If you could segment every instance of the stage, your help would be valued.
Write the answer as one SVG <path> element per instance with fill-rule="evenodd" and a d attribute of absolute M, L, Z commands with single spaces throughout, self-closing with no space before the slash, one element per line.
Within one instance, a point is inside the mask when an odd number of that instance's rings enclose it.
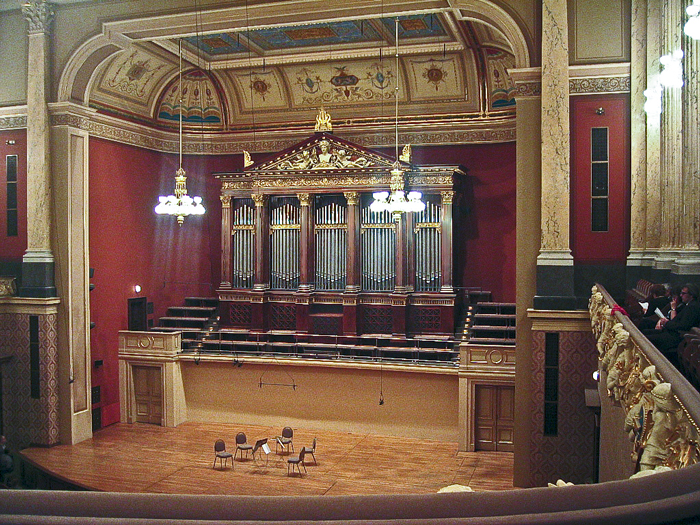
<path fill-rule="evenodd" d="M 240 431 L 245 432 L 250 444 L 261 438 L 273 438 L 281 433 L 281 428 L 262 426 L 186 422 L 173 429 L 145 424 L 116 424 L 97 431 L 93 438 L 73 446 L 61 445 L 49 448 L 27 448 L 20 453 L 30 466 L 49 474 L 51 478 L 91 490 L 142 493 L 260 495 L 359 495 L 382 494 L 429 494 L 451 484 L 469 485 L 475 491 L 512 489 L 513 454 L 503 452 L 459 452 L 457 443 L 380 436 L 364 433 L 348 433 L 294 429 L 293 442 L 297 453 L 303 446 L 310 447 L 315 436 L 318 441 L 316 452 L 317 464 L 307 455 L 307 474 L 287 476 L 287 458 L 295 453 L 276 455 L 274 441 L 270 440 L 271 453 L 255 460 L 236 460 L 232 469 L 230 459 L 226 469 L 213 469 L 214 457 L 213 444 L 218 439 L 224 439 L 229 452 L 235 453 L 235 436 Z"/>

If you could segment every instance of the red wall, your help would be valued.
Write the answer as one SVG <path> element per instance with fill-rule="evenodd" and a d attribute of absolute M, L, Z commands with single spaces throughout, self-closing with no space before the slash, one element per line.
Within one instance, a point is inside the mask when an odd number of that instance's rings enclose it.
<path fill-rule="evenodd" d="M 516 174 L 515 141 L 513 143 L 414 147 L 412 160 L 414 164 L 461 165 L 467 168 L 467 182 L 464 198 L 454 205 L 456 226 L 454 234 L 456 270 L 455 285 L 467 287 L 478 287 L 491 292 L 494 301 L 515 302 Z M 387 154 L 394 155 L 393 151 L 386 150 Z"/>
<path fill-rule="evenodd" d="M 220 184 L 210 173 L 241 167 L 242 161 L 231 156 L 219 157 L 184 157 L 183 166 L 188 175 L 187 186 L 189 194 L 202 196 L 207 211 L 204 216 L 188 217 L 180 228 L 173 217 L 156 215 L 153 210 L 159 194 L 171 194 L 174 189 L 174 176 L 177 169 L 177 156 L 160 153 L 99 139 L 90 138 L 89 218 L 90 222 L 90 267 L 94 269 L 94 290 L 90 293 L 91 319 L 96 325 L 91 331 L 92 360 L 103 360 L 104 366 L 93 369 L 93 386 L 102 386 L 103 426 L 118 421 L 118 331 L 127 329 L 127 299 L 143 295 L 154 303 L 154 319 L 164 316 L 168 306 L 183 305 L 185 296 L 213 296 L 220 281 L 220 235 L 221 207 L 219 197 Z M 132 288 L 137 284 L 143 288 L 137 295 Z"/>
<path fill-rule="evenodd" d="M 580 96 L 571 98 L 571 167 L 571 247 L 575 263 L 625 264 L 629 246 L 630 177 L 629 112 L 629 95 L 608 95 L 604 96 Z M 591 232 L 591 131 L 592 127 L 609 127 L 609 232 Z M 604 109 L 604 115 L 595 114 L 599 107 Z"/>
<path fill-rule="evenodd" d="M 26 215 L 27 193 L 27 165 L 26 142 L 26 130 L 21 130 L 0 131 L 0 262 L 21 262 L 27 247 L 27 230 Z M 18 236 L 7 237 L 7 194 L 6 159 L 7 155 L 18 155 L 18 163 L 17 177 L 18 183 L 17 191 L 18 209 Z M 7 141 L 15 141 L 14 145 L 8 144 Z"/>

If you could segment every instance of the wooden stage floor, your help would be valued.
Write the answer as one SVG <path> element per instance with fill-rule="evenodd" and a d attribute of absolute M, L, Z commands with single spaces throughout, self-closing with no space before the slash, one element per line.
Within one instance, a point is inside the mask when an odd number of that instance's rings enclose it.
<path fill-rule="evenodd" d="M 251 445 L 259 438 L 276 436 L 281 432 L 280 428 L 223 424 L 184 423 L 174 429 L 144 424 L 116 424 L 97 431 L 92 439 L 73 446 L 62 445 L 50 448 L 28 448 L 21 453 L 31 463 L 59 478 L 92 490 L 144 493 L 269 495 L 427 494 L 452 484 L 468 485 L 475 491 L 512 489 L 513 454 L 504 452 L 457 452 L 457 443 L 420 440 L 363 434 L 294 429 L 294 449 L 311 445 L 314 437 L 318 437 L 317 454 L 318 465 L 309 455 L 306 474 L 287 477 L 287 456 L 275 454 L 274 442 L 268 461 L 237 460 L 233 469 L 230 460 L 225 470 L 212 468 L 214 458 L 213 445 L 216 439 L 224 439 L 229 452 L 235 452 L 235 434 L 244 430 Z"/>

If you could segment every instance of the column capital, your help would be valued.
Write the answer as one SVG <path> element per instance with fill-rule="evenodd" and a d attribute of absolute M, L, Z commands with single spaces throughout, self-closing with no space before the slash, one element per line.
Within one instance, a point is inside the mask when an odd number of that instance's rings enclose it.
<path fill-rule="evenodd" d="M 453 200 L 456 192 L 454 191 L 442 191 L 441 194 L 441 201 L 443 205 L 449 205 L 453 203 Z"/>
<path fill-rule="evenodd" d="M 229 208 L 231 204 L 231 196 L 227 195 L 221 195 L 220 198 L 222 205 L 225 208 Z"/>
<path fill-rule="evenodd" d="M 302 207 L 306 207 L 310 206 L 311 201 L 312 197 L 309 193 L 298 193 L 297 196 Z"/>
<path fill-rule="evenodd" d="M 50 25 L 54 17 L 55 13 L 50 3 L 43 0 L 30 0 L 22 6 L 21 9 L 29 25 L 28 30 L 28 34 L 35 34 L 48 33 Z"/>
<path fill-rule="evenodd" d="M 359 192 L 349 191 L 351 192 L 344 192 L 344 195 L 346 199 L 348 205 L 358 205 L 359 203 Z"/>
<path fill-rule="evenodd" d="M 267 195 L 259 194 L 252 194 L 251 197 L 252 198 L 254 202 L 256 207 L 262 207 L 266 205 L 268 200 L 268 196 Z"/>

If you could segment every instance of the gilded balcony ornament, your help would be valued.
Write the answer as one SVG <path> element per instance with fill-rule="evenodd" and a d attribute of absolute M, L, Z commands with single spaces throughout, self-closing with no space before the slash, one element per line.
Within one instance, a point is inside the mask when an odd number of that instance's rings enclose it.
<path fill-rule="evenodd" d="M 244 162 L 244 168 L 248 168 L 250 166 L 254 164 L 254 162 L 252 159 L 251 155 L 247 150 L 243 150 Z"/>

